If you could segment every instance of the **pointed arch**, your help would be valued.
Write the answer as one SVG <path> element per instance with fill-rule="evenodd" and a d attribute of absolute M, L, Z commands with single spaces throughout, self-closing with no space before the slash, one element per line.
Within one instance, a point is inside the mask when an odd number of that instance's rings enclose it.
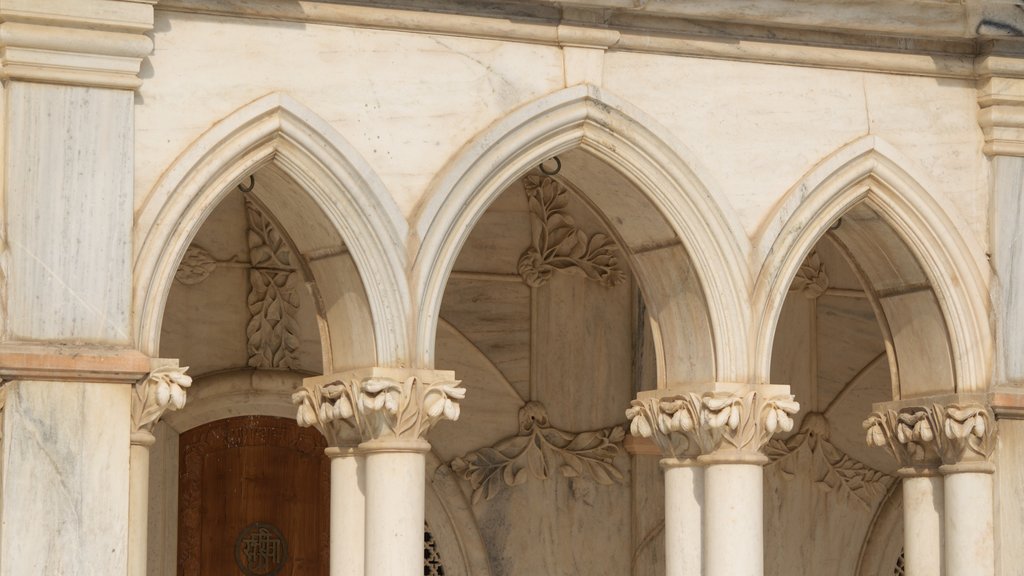
<path fill-rule="evenodd" d="M 539 98 L 492 125 L 466 146 L 433 183 L 415 221 L 415 232 L 422 241 L 417 248 L 412 282 L 418 295 L 416 329 L 416 361 L 430 365 L 440 305 L 449 273 L 472 228 L 494 199 L 514 180 L 543 161 L 577 146 L 613 167 L 637 186 L 670 226 L 688 254 L 699 283 L 710 329 L 714 359 L 706 377 L 746 382 L 748 371 L 745 335 L 749 326 L 748 296 L 751 283 L 748 264 L 749 244 L 724 196 L 708 183 L 693 156 L 651 117 L 601 89 L 582 84 Z M 671 273 L 683 274 L 669 269 L 660 280 L 664 286 L 674 281 Z M 665 334 L 664 343 L 677 335 Z M 676 331 L 680 322 L 667 326 Z M 687 307 L 672 303 L 674 309 Z"/>
<path fill-rule="evenodd" d="M 912 164 L 903 158 L 895 148 L 875 136 L 867 136 L 845 146 L 824 160 L 788 192 L 774 214 L 761 229 L 755 249 L 755 259 L 762 264 L 754 287 L 753 308 L 759 314 L 754 319 L 753 363 L 760 377 L 768 378 L 774 334 L 790 283 L 804 259 L 830 227 L 857 205 L 865 205 L 879 215 L 905 245 L 923 272 L 937 300 L 947 334 L 952 362 L 952 380 L 957 391 L 967 392 L 985 389 L 989 380 L 987 357 L 992 348 L 992 337 L 988 325 L 987 289 L 979 263 L 985 252 L 973 239 L 961 232 L 969 229 L 942 200 L 929 193 L 922 177 L 911 174 L 906 168 Z"/>
<path fill-rule="evenodd" d="M 324 120 L 289 96 L 275 93 L 259 98 L 226 117 L 197 139 L 166 171 L 136 215 L 134 260 L 135 286 L 134 298 L 136 337 L 141 350 L 154 355 L 158 352 L 160 328 L 164 307 L 176 269 L 191 240 L 218 202 L 245 176 L 270 163 L 293 179 L 328 221 L 333 234 L 340 238 L 355 264 L 370 310 L 375 357 L 374 366 L 398 365 L 406 361 L 408 349 L 407 324 L 409 301 L 405 272 L 404 240 L 407 234 L 407 224 L 384 185 L 357 151 Z"/>

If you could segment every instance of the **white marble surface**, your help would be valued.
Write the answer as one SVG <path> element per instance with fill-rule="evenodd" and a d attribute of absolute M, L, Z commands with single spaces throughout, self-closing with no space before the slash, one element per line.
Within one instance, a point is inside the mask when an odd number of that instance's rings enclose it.
<path fill-rule="evenodd" d="M 1024 355 L 1019 351 L 1024 350 L 1024 332 L 1020 328 L 1024 323 L 1024 231 L 1024 158 L 998 157 L 993 160 L 993 189 L 992 220 L 990 226 L 991 260 L 995 275 L 992 288 L 996 317 L 995 327 L 997 338 L 996 378 L 998 384 L 1024 385 Z"/>
<path fill-rule="evenodd" d="M 564 85 L 562 55 L 558 48 L 444 36 L 422 35 L 320 25 L 188 15 L 157 10 L 154 34 L 156 49 L 143 67 L 144 82 L 136 109 L 136 206 L 140 205 L 168 164 L 209 126 L 244 104 L 273 91 L 284 91 L 310 106 L 352 143 L 380 176 L 406 214 L 412 212 L 432 177 L 470 137 L 515 107 Z M 183 89 L 182 78 L 188 78 L 189 89 Z"/>
<path fill-rule="evenodd" d="M 129 386 L 120 384 L 66 383 L 23 381 L 8 385 L 4 415 L 3 464 L 3 532 L 0 547 L 0 574 L 7 576 L 38 575 L 89 576 L 125 574 L 127 569 L 129 435 Z"/>
<path fill-rule="evenodd" d="M 815 164 L 855 138 L 871 133 L 893 141 L 905 154 L 932 176 L 936 194 L 942 194 L 971 220 L 971 232 L 981 239 L 984 232 L 984 169 L 981 134 L 976 125 L 976 94 L 971 82 L 696 59 L 612 51 L 605 59 L 604 87 L 640 107 L 671 129 L 680 142 L 701 153 L 700 157 L 729 198 L 747 232 L 752 237 L 778 200 Z"/>
<path fill-rule="evenodd" d="M 4 170 L 7 233 L 6 294 L 7 334 L 14 339 L 43 340 L 65 340 L 96 343 L 128 344 L 131 336 L 131 220 L 133 136 L 131 117 L 132 96 L 130 92 L 11 81 L 6 88 L 6 129 L 8 149 L 18 151 L 6 155 Z"/>

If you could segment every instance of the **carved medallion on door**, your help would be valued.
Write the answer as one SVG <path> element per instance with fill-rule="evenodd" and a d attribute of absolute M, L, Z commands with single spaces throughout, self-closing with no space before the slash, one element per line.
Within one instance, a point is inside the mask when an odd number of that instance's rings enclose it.
<path fill-rule="evenodd" d="M 247 416 L 216 421 L 185 432 L 180 435 L 178 576 L 327 576 L 329 547 L 329 461 L 323 452 L 325 444 L 322 436 L 312 428 L 299 428 L 293 419 L 261 416 Z"/>

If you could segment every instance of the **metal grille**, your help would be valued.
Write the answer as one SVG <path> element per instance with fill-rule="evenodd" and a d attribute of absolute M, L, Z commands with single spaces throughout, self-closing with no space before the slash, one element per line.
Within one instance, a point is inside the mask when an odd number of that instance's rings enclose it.
<path fill-rule="evenodd" d="M 896 576 L 905 576 L 905 566 L 904 551 L 901 550 L 901 552 L 897 559 L 893 574 Z"/>
<path fill-rule="evenodd" d="M 428 527 L 424 526 L 424 568 L 423 572 L 424 576 L 445 576 L 445 570 L 438 552 L 434 538 Z"/>

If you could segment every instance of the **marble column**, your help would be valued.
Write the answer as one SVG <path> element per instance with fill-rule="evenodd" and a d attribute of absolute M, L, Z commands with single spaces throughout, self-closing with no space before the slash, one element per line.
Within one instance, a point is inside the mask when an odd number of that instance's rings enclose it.
<path fill-rule="evenodd" d="M 129 469 L 128 564 L 128 576 L 148 576 L 147 568 L 150 450 L 155 441 L 152 431 L 153 427 L 165 412 L 183 408 L 186 400 L 186 391 L 193 380 L 185 374 L 187 367 L 179 367 L 173 364 L 158 367 L 134 386 L 131 398 L 131 424 Z"/>
<path fill-rule="evenodd" d="M 759 576 L 764 572 L 763 527 L 763 465 L 769 461 L 760 451 L 775 432 L 792 430 L 792 417 L 799 409 L 786 386 L 758 386 L 715 384 L 709 391 L 680 393 L 666 390 L 642 393 L 627 412 L 633 435 L 652 438 L 667 458 L 663 463 L 666 475 L 666 569 L 669 576 Z"/>
<path fill-rule="evenodd" d="M 344 437 L 358 436 L 362 441 L 345 463 L 339 454 L 332 463 L 332 507 L 331 512 L 332 576 L 409 576 L 422 572 L 425 489 L 425 455 L 431 449 L 424 436 L 440 420 L 457 420 L 459 413 L 459 403 L 465 393 L 451 372 L 371 368 L 309 379 L 293 398 L 299 406 L 298 424 L 318 426 L 333 447 L 342 445 Z M 357 573 L 346 559 L 356 556 L 363 559 Z M 335 490 L 344 494 L 344 502 L 334 503 Z M 354 525 L 362 518 L 362 526 Z"/>
<path fill-rule="evenodd" d="M 0 575 L 61 574 L 68 576 L 90 574 L 124 575 L 128 572 L 129 508 L 131 386 L 152 369 L 147 356 L 133 349 L 132 304 L 132 251 L 134 216 L 134 91 L 142 82 L 138 74 L 143 57 L 152 50 L 153 3 L 112 0 L 47 1 L 11 0 L 0 3 L 0 75 L 3 79 L 0 170 L 2 174 L 0 250 L 0 378 L 6 379 L 5 426 L 0 484 L 4 530 L 0 531 Z"/>
<path fill-rule="evenodd" d="M 995 575 L 992 465 L 988 460 L 994 448 L 994 418 L 990 410 L 973 395 L 962 394 L 909 400 L 876 405 L 874 413 L 865 421 L 868 444 L 887 448 L 899 462 L 904 494 L 905 571 L 908 576 L 944 575 L 948 576 Z"/>

